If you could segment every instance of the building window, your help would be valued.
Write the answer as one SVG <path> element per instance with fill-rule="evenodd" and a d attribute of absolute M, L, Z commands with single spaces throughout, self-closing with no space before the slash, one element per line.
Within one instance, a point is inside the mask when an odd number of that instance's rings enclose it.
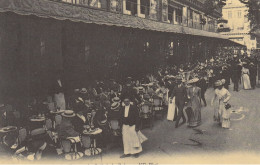
<path fill-rule="evenodd" d="M 176 9 L 176 22 L 179 24 L 183 23 L 182 22 L 182 16 L 183 12 L 182 9 Z"/>
<path fill-rule="evenodd" d="M 131 11 L 132 15 L 138 14 L 137 13 L 137 0 L 126 0 L 126 10 L 127 10 Z"/>
<path fill-rule="evenodd" d="M 242 16 L 241 11 L 240 9 L 237 13 L 238 18 L 241 18 L 241 14 Z"/>
<path fill-rule="evenodd" d="M 168 19 L 169 23 L 173 23 L 173 18 L 174 8 L 169 5 L 168 8 Z"/>
<path fill-rule="evenodd" d="M 150 4 L 150 0 L 141 0 L 140 3 L 141 7 L 140 5 L 141 10 L 141 14 L 149 15 Z"/>
<path fill-rule="evenodd" d="M 232 11 L 228 11 L 228 17 L 229 19 L 232 18 Z"/>

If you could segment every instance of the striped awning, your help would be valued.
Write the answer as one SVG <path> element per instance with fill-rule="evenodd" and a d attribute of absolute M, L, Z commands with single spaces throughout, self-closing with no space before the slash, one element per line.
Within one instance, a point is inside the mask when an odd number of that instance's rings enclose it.
<path fill-rule="evenodd" d="M 0 0 L 0 12 L 5 12 L 10 11 L 18 14 L 25 15 L 35 15 L 39 17 L 52 18 L 60 20 L 69 20 L 79 22 L 91 23 L 103 25 L 114 26 L 127 27 L 154 31 L 174 33 L 190 35 L 206 37 L 222 39 L 228 39 L 228 37 L 217 33 L 200 30 L 172 24 L 160 22 L 152 20 L 137 17 L 126 15 L 119 13 L 115 13 L 102 10 L 95 9 L 79 6 L 58 2 L 47 0 Z"/>

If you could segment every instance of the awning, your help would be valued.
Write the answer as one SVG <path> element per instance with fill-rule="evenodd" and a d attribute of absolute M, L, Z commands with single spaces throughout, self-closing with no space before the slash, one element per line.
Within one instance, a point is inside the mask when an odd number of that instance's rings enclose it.
<path fill-rule="evenodd" d="M 39 17 L 52 18 L 60 20 L 66 20 L 66 19 L 77 22 L 81 22 L 99 24 L 104 25 L 136 28 L 141 29 L 163 32 L 166 32 L 183 34 L 206 37 L 222 39 L 228 39 L 228 37 L 220 34 L 181 26 L 177 25 L 150 20 L 132 16 L 95 9 L 79 6 L 58 2 L 47 0 L 0 0 L 0 12 L 5 12 L 9 11 L 14 12 L 18 14 L 25 15 L 35 15 Z"/>

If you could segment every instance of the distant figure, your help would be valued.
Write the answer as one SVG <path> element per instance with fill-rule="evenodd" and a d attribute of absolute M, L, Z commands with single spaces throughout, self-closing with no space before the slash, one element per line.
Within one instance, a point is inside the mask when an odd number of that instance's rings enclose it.
<path fill-rule="evenodd" d="M 249 71 L 250 75 L 249 73 L 250 81 L 252 89 L 255 89 L 256 83 L 257 69 L 257 68 L 255 64 L 251 62 L 249 66 Z"/>
<path fill-rule="evenodd" d="M 65 98 L 64 93 L 64 88 L 63 84 L 64 85 L 61 79 L 61 75 L 59 74 L 58 74 L 54 82 L 53 86 L 54 90 L 53 88 L 54 92 L 54 100 L 56 104 L 56 106 L 58 109 L 65 110 L 66 108 Z"/>
<path fill-rule="evenodd" d="M 250 89 L 251 89 L 251 87 L 249 75 L 250 74 L 249 71 L 247 64 L 244 64 L 242 70 L 242 81 L 243 87 L 245 90 Z"/>
<path fill-rule="evenodd" d="M 237 91 L 238 93 L 239 81 L 241 77 L 241 72 L 242 66 L 241 66 L 239 61 L 236 56 L 234 56 L 234 60 L 232 64 L 231 70 L 232 76 L 231 78 L 233 83 L 234 83 L 234 91 Z"/>

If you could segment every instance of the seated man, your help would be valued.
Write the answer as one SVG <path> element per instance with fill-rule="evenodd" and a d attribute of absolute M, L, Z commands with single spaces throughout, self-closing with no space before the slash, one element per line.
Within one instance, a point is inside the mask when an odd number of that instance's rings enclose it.
<path fill-rule="evenodd" d="M 76 115 L 73 110 L 67 110 L 62 114 L 62 118 L 63 117 L 60 125 L 58 129 L 58 136 L 61 138 L 62 142 L 62 146 L 65 153 L 69 153 L 71 150 L 71 144 L 73 144 L 77 143 L 77 146 L 80 146 L 80 136 L 79 138 L 80 133 L 76 131 L 74 124 L 73 126 L 73 121 Z M 80 158 L 81 157 L 84 155 L 78 154 Z M 66 154 L 65 156 L 67 156 Z"/>

